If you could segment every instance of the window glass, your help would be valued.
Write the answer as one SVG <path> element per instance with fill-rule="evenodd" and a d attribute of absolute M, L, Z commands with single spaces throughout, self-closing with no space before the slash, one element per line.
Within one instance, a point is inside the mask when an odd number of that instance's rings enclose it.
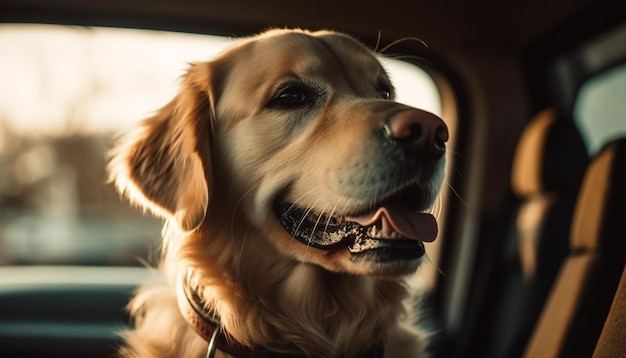
<path fill-rule="evenodd" d="M 581 132 L 591 156 L 596 155 L 605 144 L 615 138 L 626 136 L 626 64 L 622 64 L 589 80 L 582 85 L 577 97 L 574 107 L 574 118 Z"/>
<path fill-rule="evenodd" d="M 396 101 L 423 109 L 440 116 L 442 115 L 442 105 L 439 91 L 436 84 L 432 78 L 427 72 L 412 64 L 391 58 L 381 58 L 381 61 L 393 83 L 397 91 Z"/>
<path fill-rule="evenodd" d="M 136 265 L 153 256 L 160 237 L 161 222 L 120 201 L 112 185 L 106 183 L 106 156 L 115 136 L 167 103 L 178 91 L 178 81 L 190 62 L 208 60 L 235 41 L 231 39 L 211 36 L 140 30 L 42 25 L 8 25 L 0 25 L 0 125 L 0 264 L 57 264 Z M 441 115 L 441 103 L 436 85 L 430 76 L 418 67 L 395 60 L 385 60 L 384 64 L 396 84 L 399 100 Z"/>

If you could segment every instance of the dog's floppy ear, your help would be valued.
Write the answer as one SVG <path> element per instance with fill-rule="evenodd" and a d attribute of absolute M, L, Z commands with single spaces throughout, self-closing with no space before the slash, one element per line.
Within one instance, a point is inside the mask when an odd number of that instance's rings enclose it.
<path fill-rule="evenodd" d="M 211 177 L 210 140 L 214 112 L 211 79 L 211 72 L 207 63 L 193 65 L 183 79 L 180 93 L 154 116 L 143 121 L 138 131 L 130 134 L 121 145 L 116 148 L 109 164 L 109 172 L 119 191 L 124 194 L 132 201 L 160 216 L 173 217 L 183 231 L 192 231 L 203 222 L 208 208 L 212 182 Z"/>

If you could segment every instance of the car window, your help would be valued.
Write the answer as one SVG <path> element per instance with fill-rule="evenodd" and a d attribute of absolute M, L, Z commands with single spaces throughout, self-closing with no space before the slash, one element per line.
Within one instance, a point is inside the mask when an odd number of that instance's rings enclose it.
<path fill-rule="evenodd" d="M 178 81 L 190 62 L 208 60 L 237 40 L 223 37 L 143 30 L 43 25 L 5 24 L 0 26 L 0 124 L 0 264 L 72 264 L 95 265 L 138 265 L 154 257 L 160 236 L 160 222 L 121 201 L 113 186 L 107 183 L 105 171 L 107 152 L 114 142 L 114 137 L 163 106 L 176 94 Z M 400 101 L 442 115 L 441 100 L 437 86 L 428 73 L 416 66 L 397 60 L 384 59 L 384 65 L 395 83 Z"/>
<path fill-rule="evenodd" d="M 626 63 L 615 67 L 590 79 L 583 84 L 580 89 L 574 105 L 574 118 L 585 142 L 590 155 L 596 155 L 604 145 L 613 139 L 626 136 Z"/>

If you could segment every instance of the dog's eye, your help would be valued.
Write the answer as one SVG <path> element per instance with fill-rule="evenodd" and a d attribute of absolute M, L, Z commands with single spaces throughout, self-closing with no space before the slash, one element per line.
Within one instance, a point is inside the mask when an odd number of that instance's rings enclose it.
<path fill-rule="evenodd" d="M 298 89 L 290 89 L 282 92 L 276 100 L 277 104 L 288 106 L 292 106 L 300 104 L 304 102 L 307 98 L 306 94 Z"/>
<path fill-rule="evenodd" d="M 298 86 L 292 85 L 288 85 L 278 91 L 278 94 L 269 102 L 269 107 L 290 108 L 299 107 L 311 103 L 311 97 L 309 93 L 304 89 Z"/>
<path fill-rule="evenodd" d="M 382 99 L 386 100 L 390 100 L 392 97 L 392 91 L 390 85 L 385 82 L 381 81 L 380 81 L 377 87 L 379 95 Z"/>

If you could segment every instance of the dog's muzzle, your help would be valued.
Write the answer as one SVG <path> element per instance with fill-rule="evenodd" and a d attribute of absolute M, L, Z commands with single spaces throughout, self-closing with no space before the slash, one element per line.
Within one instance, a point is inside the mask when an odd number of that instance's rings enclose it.
<path fill-rule="evenodd" d="M 353 256 L 373 253 L 376 261 L 412 260 L 420 257 L 425 253 L 423 242 L 430 242 L 435 240 L 438 230 L 437 223 L 433 215 L 418 211 L 430 205 L 431 198 L 428 194 L 429 181 L 433 180 L 445 154 L 445 144 L 449 138 L 448 130 L 444 122 L 434 114 L 417 109 L 405 107 L 392 113 L 381 124 L 374 140 L 380 143 L 380 150 L 385 152 L 384 158 L 396 158 L 395 161 L 387 161 L 378 165 L 381 171 L 386 171 L 393 182 L 382 192 L 360 188 L 361 193 L 357 194 L 353 192 L 347 195 L 375 196 L 379 199 L 367 211 L 356 213 L 352 215 L 330 216 L 288 203 L 275 208 L 276 214 L 285 230 L 297 240 L 306 245 L 323 250 L 330 250 L 346 247 Z M 350 191 L 346 187 L 338 191 Z M 371 177 L 379 173 L 369 173 Z M 346 173 L 349 178 L 353 173 Z"/>

